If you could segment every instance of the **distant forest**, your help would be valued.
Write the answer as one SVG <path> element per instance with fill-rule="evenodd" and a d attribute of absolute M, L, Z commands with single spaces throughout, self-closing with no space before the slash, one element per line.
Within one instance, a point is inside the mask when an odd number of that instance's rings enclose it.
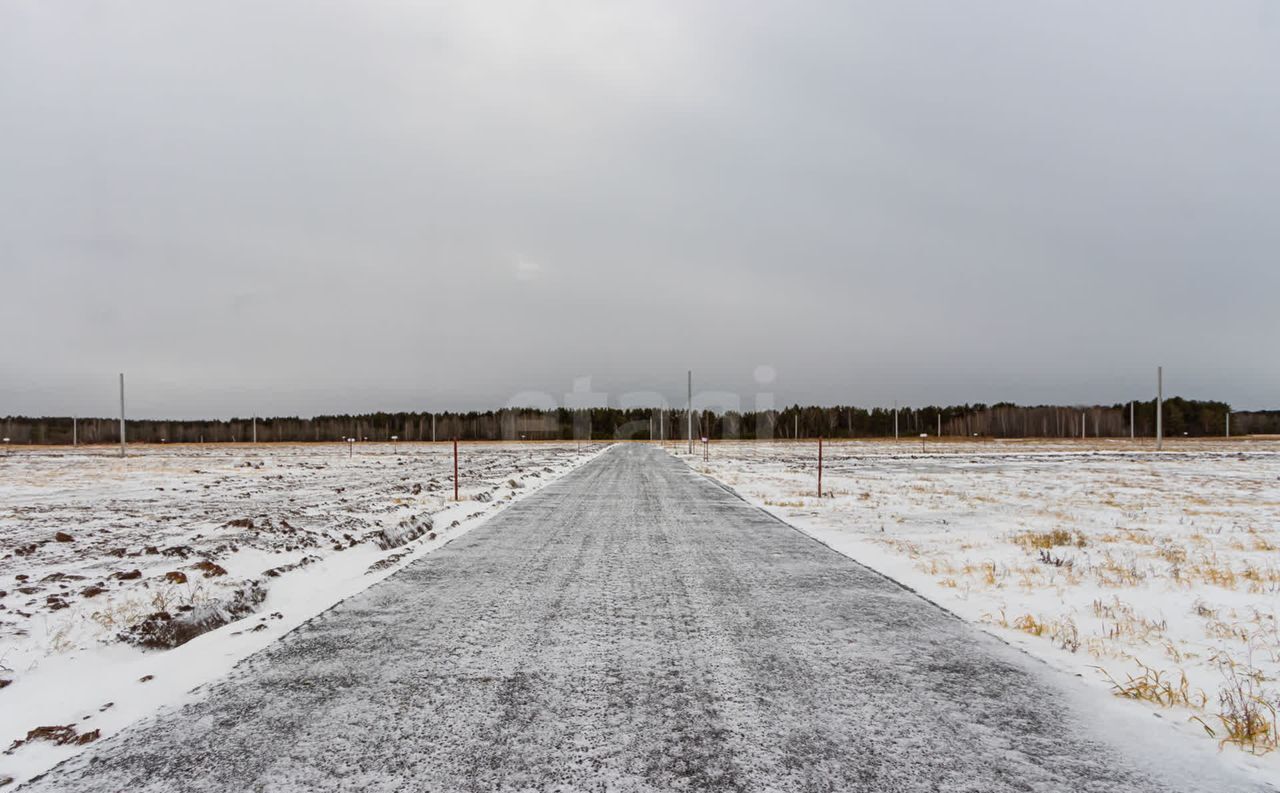
<path fill-rule="evenodd" d="M 412 412 L 302 417 L 236 418 L 228 420 L 127 420 L 126 436 L 129 442 L 211 443 L 242 442 L 259 442 L 330 442 L 351 438 L 373 441 L 479 440 L 624 439 L 685 438 L 685 410 L 603 408 L 542 410 L 517 408 L 480 412 Z M 904 436 L 941 435 L 1019 438 L 1127 437 L 1131 433 L 1129 404 L 1085 407 L 997 405 L 903 407 L 898 412 L 898 433 Z M 695 411 L 693 436 L 717 439 L 752 438 L 870 438 L 894 436 L 894 409 L 880 408 L 794 406 L 781 410 L 750 412 Z M 16 417 L 0 419 L 4 437 L 14 444 L 119 443 L 118 418 Z M 1167 437 L 1225 435 L 1229 406 L 1221 402 L 1174 398 L 1164 401 L 1164 431 Z M 1280 411 L 1230 412 L 1231 435 L 1280 434 Z M 1155 436 L 1155 400 L 1135 404 L 1133 433 L 1140 437 Z"/>

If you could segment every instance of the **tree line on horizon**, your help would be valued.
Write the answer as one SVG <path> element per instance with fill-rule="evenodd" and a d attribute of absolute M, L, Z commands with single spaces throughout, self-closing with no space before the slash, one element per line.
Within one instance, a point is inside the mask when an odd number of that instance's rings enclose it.
<path fill-rule="evenodd" d="M 685 438 L 688 425 L 684 409 L 598 408 L 544 410 L 525 408 L 462 412 L 407 412 L 297 417 L 234 418 L 227 420 L 127 420 L 126 437 L 130 443 L 245 443 L 255 439 L 259 442 L 333 442 L 352 438 L 371 441 L 494 440 L 592 440 Z M 1103 406 L 1021 406 L 1010 403 L 950 406 L 903 407 L 896 411 L 899 436 L 938 435 L 1007 438 L 1129 437 L 1130 433 L 1130 403 Z M 784 409 L 760 411 L 693 411 L 693 436 L 714 439 L 869 438 L 894 436 L 894 408 L 829 407 L 796 405 Z M 1167 437 L 1224 436 L 1229 413 L 1232 435 L 1280 434 L 1280 410 L 1232 412 L 1225 402 L 1171 398 L 1164 401 L 1164 432 Z M 12 444 L 70 445 L 74 440 L 86 444 L 119 443 L 119 419 L 9 416 L 2 420 L 3 434 Z M 1133 403 L 1133 433 L 1140 437 L 1154 437 L 1156 407 L 1153 401 Z"/>

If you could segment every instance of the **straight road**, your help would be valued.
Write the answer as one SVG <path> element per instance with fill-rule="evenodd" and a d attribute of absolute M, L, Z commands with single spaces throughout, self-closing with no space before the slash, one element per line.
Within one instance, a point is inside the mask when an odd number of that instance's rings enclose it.
<path fill-rule="evenodd" d="M 23 789 L 33 791 L 578 791 L 1098 791 L 1227 791 L 1255 789 L 1222 775 L 1210 752 L 1161 750 L 1159 742 L 1186 741 L 1140 708 L 1131 708 L 1139 731 L 1084 710 L 1079 685 L 738 499 L 658 449 L 618 446 L 400 573 L 329 610 L 245 662 L 197 701 L 114 736 Z"/>

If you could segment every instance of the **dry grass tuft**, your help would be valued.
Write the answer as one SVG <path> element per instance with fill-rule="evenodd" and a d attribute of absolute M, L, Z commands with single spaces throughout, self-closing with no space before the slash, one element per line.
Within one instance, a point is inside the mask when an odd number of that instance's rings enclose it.
<path fill-rule="evenodd" d="M 1264 754 L 1276 749 L 1280 740 L 1280 725 L 1275 698 L 1262 689 L 1263 675 L 1254 668 L 1238 664 L 1228 656 L 1220 655 L 1217 659 L 1225 681 L 1219 693 L 1219 712 L 1216 716 L 1226 733 L 1219 744 L 1233 743 L 1254 754 Z M 1206 731 L 1214 732 L 1206 726 Z"/>
<path fill-rule="evenodd" d="M 1204 707 L 1207 701 L 1206 695 L 1201 691 L 1192 691 L 1184 672 L 1180 671 L 1177 685 L 1173 684 L 1162 671 L 1137 662 L 1141 672 L 1135 675 L 1127 675 L 1125 682 L 1119 682 L 1102 667 L 1095 667 L 1111 684 L 1116 695 L 1122 697 L 1147 702 L 1163 707 L 1175 707 L 1179 706 L 1200 709 Z"/>
<path fill-rule="evenodd" d="M 1022 546 L 1029 551 L 1036 550 L 1047 550 L 1057 547 L 1070 547 L 1083 548 L 1088 544 L 1084 535 L 1078 532 L 1072 532 L 1059 528 L 1042 532 L 1032 531 L 1026 531 L 1015 534 L 1011 538 L 1012 542 Z"/>

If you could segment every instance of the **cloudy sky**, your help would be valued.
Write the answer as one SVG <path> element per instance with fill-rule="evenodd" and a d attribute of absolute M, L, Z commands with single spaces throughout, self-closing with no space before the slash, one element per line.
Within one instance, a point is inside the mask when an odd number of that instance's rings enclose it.
<path fill-rule="evenodd" d="M 1166 366 L 1167 392 L 1226 399 L 1241 408 L 1280 407 L 1280 4 L 1272 2 L 772 2 L 235 2 L 228 0 L 4 0 L 0 23 L 0 414 L 111 414 L 115 372 L 127 371 L 134 415 L 173 417 L 500 406 L 540 391 L 560 402 L 576 381 L 616 403 L 627 393 L 656 392 L 682 403 L 685 369 L 694 368 L 697 387 L 792 403 L 1114 402 L 1151 395 L 1156 364 Z"/>

